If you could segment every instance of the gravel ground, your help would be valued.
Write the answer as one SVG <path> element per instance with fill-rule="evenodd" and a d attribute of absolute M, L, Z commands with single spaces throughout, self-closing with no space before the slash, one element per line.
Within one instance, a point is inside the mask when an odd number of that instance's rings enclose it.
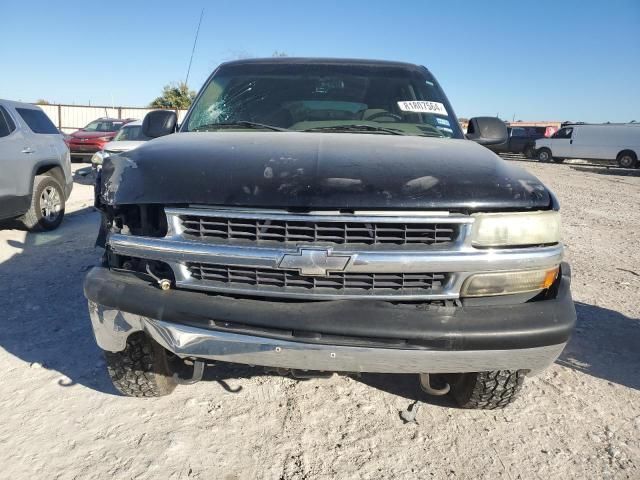
<path fill-rule="evenodd" d="M 0 225 L 0 452 L 1 477 L 17 479 L 154 478 L 182 479 L 441 478 L 640 478 L 640 254 L 640 172 L 569 165 L 543 164 L 519 161 L 555 191 L 561 201 L 568 258 L 573 268 L 573 292 L 579 317 L 577 332 L 557 363 L 540 376 L 526 380 L 522 397 L 512 406 L 502 411 L 467 411 L 454 408 L 447 400 L 425 398 L 420 394 L 415 376 L 364 375 L 359 378 L 335 376 L 327 380 L 300 381 L 265 375 L 258 369 L 228 365 L 208 372 L 205 382 L 178 388 L 172 396 L 159 399 L 131 399 L 117 395 L 106 375 L 103 359 L 93 340 L 81 286 L 85 271 L 98 260 L 99 252 L 92 247 L 99 217 L 91 208 L 91 188 L 80 175 L 68 207 L 68 216 L 59 231 L 30 236 L 13 224 Z"/>

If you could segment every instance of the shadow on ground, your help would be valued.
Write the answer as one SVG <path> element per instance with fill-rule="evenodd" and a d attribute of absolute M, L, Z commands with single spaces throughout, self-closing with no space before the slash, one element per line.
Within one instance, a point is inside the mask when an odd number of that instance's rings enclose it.
<path fill-rule="evenodd" d="M 2 232 L 2 241 L 16 249 L 14 254 L 0 263 L 0 317 L 2 324 L 0 331 L 0 348 L 37 368 L 41 367 L 61 373 L 64 377 L 58 381 L 63 388 L 79 384 L 101 391 L 111 393 L 115 392 L 106 374 L 101 354 L 94 341 L 82 288 L 82 282 L 86 271 L 98 261 L 100 252 L 93 247 L 98 228 L 98 215 L 91 206 L 80 210 L 68 213 L 60 227 L 53 231 L 34 234 L 23 232 Z M 23 227 L 12 222 L 4 222 L 0 228 Z"/>
<path fill-rule="evenodd" d="M 576 302 L 576 307 L 578 318 L 575 334 L 556 363 L 607 381 L 640 390 L 640 319 L 628 317 L 616 311 L 592 305 Z"/>
<path fill-rule="evenodd" d="M 610 167 L 588 166 L 572 165 L 569 167 L 576 171 L 585 172 L 599 174 L 603 175 L 620 176 L 636 177 L 640 177 L 640 169 L 631 169 L 615 167 Z"/>

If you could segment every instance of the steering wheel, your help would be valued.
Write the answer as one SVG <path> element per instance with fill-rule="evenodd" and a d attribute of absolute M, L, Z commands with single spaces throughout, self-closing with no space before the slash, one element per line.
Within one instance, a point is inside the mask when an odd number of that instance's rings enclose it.
<path fill-rule="evenodd" d="M 365 119 L 368 121 L 373 121 L 377 118 L 384 117 L 390 117 L 394 119 L 396 121 L 402 121 L 403 117 L 399 115 L 390 112 L 384 111 L 382 112 L 378 112 L 373 114 L 367 118 Z"/>

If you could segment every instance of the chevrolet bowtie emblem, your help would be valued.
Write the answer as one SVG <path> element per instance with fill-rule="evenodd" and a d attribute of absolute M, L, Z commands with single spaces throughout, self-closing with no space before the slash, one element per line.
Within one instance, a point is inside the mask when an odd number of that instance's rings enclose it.
<path fill-rule="evenodd" d="M 328 272 L 334 271 L 343 271 L 351 259 L 351 256 L 345 255 L 332 254 L 330 250 L 318 249 L 299 249 L 298 253 L 290 254 L 285 254 L 280 261 L 278 267 L 282 269 L 288 269 L 297 270 L 301 275 L 312 276 L 326 276 Z"/>

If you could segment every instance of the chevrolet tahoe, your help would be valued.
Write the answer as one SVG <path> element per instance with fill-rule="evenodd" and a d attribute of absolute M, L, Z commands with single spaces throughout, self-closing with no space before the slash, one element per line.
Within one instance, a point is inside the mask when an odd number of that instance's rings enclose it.
<path fill-rule="evenodd" d="M 96 205 L 103 215 L 97 243 L 104 248 L 102 263 L 87 274 L 84 285 L 95 338 L 105 353 L 108 372 L 116 388 L 125 395 L 145 397 L 169 394 L 178 384 L 195 382 L 218 361 L 254 365 L 295 377 L 366 372 L 414 374 L 427 394 L 449 395 L 463 408 L 501 408 L 515 399 L 526 376 L 536 374 L 554 362 L 567 343 L 576 318 L 570 291 L 570 268 L 563 260 L 558 202 L 553 193 L 531 174 L 504 161 L 483 146 L 505 142 L 507 128 L 498 118 L 472 118 L 465 136 L 441 87 L 426 67 L 400 62 L 334 59 L 276 58 L 235 61 L 220 65 L 207 80 L 179 128 L 174 112 L 152 111 L 142 121 L 145 135 L 154 139 L 133 150 L 108 157 L 96 181 Z"/>

